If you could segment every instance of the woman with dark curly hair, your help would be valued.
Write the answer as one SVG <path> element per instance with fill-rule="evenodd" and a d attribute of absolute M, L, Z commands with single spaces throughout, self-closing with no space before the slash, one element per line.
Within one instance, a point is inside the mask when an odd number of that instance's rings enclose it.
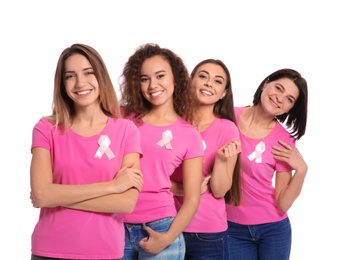
<path fill-rule="evenodd" d="M 203 156 L 203 149 L 201 137 L 196 128 L 190 124 L 193 120 L 194 96 L 188 72 L 181 58 L 168 49 L 162 48 L 156 44 L 146 44 L 139 47 L 126 63 L 123 72 L 123 80 L 121 84 L 121 107 L 124 117 L 133 120 L 138 127 L 141 135 L 141 145 L 143 153 L 141 160 L 141 169 L 144 179 L 144 184 L 135 209 L 132 213 L 124 215 L 125 229 L 125 252 L 124 259 L 184 259 L 185 249 L 185 244 L 182 232 L 192 219 L 198 208 L 200 197 Z M 180 172 L 184 181 L 184 202 L 178 213 L 176 210 L 171 185 L 170 177 L 177 168 Z"/>

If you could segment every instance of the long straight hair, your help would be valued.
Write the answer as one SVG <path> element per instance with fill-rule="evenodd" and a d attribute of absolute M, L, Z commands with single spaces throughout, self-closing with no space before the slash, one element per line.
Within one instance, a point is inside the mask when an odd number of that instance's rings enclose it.
<path fill-rule="evenodd" d="M 227 119 L 237 124 L 235 115 L 234 110 L 234 104 L 232 88 L 231 79 L 230 73 L 227 67 L 221 60 L 215 59 L 207 59 L 198 63 L 194 68 L 191 73 L 191 78 L 193 79 L 199 67 L 205 64 L 212 64 L 219 65 L 224 71 L 227 77 L 226 82 L 225 91 L 226 89 L 226 94 L 224 98 L 218 100 L 215 104 L 213 110 L 214 115 L 219 118 Z M 241 201 L 241 168 L 240 170 L 241 161 L 240 154 L 238 154 L 237 160 L 234 168 L 231 187 L 225 195 L 225 200 L 227 204 L 235 205 L 236 206 L 240 205 Z M 223 129 L 224 133 L 227 129 Z"/>
<path fill-rule="evenodd" d="M 65 70 L 65 61 L 74 54 L 78 54 L 82 55 L 88 60 L 92 67 L 99 86 L 100 94 L 99 96 L 100 106 L 102 110 L 107 116 L 112 117 L 119 118 L 120 116 L 119 106 L 117 96 L 106 66 L 100 54 L 93 48 L 87 45 L 77 43 L 63 50 L 58 60 L 54 78 L 54 90 L 52 108 L 52 115 L 45 117 L 57 127 L 61 127 L 64 132 L 67 128 L 71 126 L 73 118 L 76 113 L 74 103 L 67 95 L 64 82 Z"/>

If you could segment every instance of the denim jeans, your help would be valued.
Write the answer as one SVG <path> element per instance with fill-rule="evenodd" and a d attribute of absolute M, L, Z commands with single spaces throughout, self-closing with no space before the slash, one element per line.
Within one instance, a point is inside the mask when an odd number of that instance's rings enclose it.
<path fill-rule="evenodd" d="M 195 233 L 183 232 L 186 246 L 186 250 L 185 259 L 188 260 L 228 260 L 227 235 L 227 231 L 222 232 L 212 233 Z"/>
<path fill-rule="evenodd" d="M 147 252 L 142 249 L 139 245 L 140 240 L 148 235 L 144 228 L 144 225 L 150 227 L 155 231 L 163 233 L 167 231 L 173 221 L 173 217 L 170 217 L 147 223 L 143 224 L 124 224 L 125 228 L 125 239 L 124 260 L 148 259 L 155 260 L 183 260 L 185 253 L 185 243 L 184 238 L 182 232 L 175 240 L 175 241 L 159 253 L 157 254 L 152 254 Z"/>
<path fill-rule="evenodd" d="M 62 260 L 62 258 L 57 258 L 43 257 L 35 255 L 32 254 L 31 256 L 31 260 Z M 123 260 L 123 258 L 118 258 L 120 259 L 110 259 L 113 260 Z M 66 260 L 73 260 L 71 259 L 63 259 Z"/>
<path fill-rule="evenodd" d="M 277 222 L 255 225 L 242 225 L 228 221 L 228 240 L 229 260 L 288 260 L 290 256 L 292 234 L 291 225 L 288 217 L 285 219 Z"/>

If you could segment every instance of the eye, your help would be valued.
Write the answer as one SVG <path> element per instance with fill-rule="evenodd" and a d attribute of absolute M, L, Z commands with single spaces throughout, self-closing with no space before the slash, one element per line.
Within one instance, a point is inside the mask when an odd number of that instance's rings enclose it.
<path fill-rule="evenodd" d="M 288 98 L 289 103 L 293 104 L 295 102 L 292 98 L 288 97 L 287 100 Z"/>
<path fill-rule="evenodd" d="M 157 77 L 157 79 L 161 79 L 161 78 L 165 77 L 165 74 L 158 74 Z"/>
<path fill-rule="evenodd" d="M 223 81 L 221 80 L 215 80 L 216 83 L 222 85 L 223 83 Z"/>
<path fill-rule="evenodd" d="M 201 79 L 207 79 L 207 75 L 203 72 L 199 72 L 198 77 Z"/>
<path fill-rule="evenodd" d="M 93 70 L 89 70 L 88 72 L 87 70 L 85 74 L 88 75 L 94 75 L 94 71 Z"/>
<path fill-rule="evenodd" d="M 142 83 L 147 81 L 149 78 L 147 77 L 141 77 L 140 81 L 142 82 Z"/>
<path fill-rule="evenodd" d="M 65 73 L 64 79 L 67 80 L 68 80 L 74 77 L 74 74 L 67 73 L 66 75 Z"/>

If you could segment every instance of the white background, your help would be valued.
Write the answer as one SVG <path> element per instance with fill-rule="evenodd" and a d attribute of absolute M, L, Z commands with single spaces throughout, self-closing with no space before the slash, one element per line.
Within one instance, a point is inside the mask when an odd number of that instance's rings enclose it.
<path fill-rule="evenodd" d="M 197 1 L 177 0 L 163 1 L 99 1 L 76 0 L 38 1 L 0 1 L 0 48 L 1 98 L 0 107 L 1 129 L 0 143 L 1 147 L 0 168 L 1 180 L 0 199 L 1 206 L 0 223 L 1 241 L 0 259 L 30 259 L 30 237 L 38 217 L 38 210 L 32 207 L 29 198 L 29 177 L 31 134 L 34 125 L 40 117 L 51 113 L 54 74 L 57 60 L 62 50 L 74 43 L 84 43 L 92 46 L 101 54 L 107 65 L 116 90 L 118 90 L 118 78 L 127 59 L 140 44 L 151 42 L 157 43 L 174 51 L 182 57 L 190 71 L 198 61 L 207 58 L 215 58 L 223 60 L 231 72 L 235 105 L 251 105 L 254 92 L 261 81 L 273 71 L 286 67 L 296 69 L 307 79 L 309 88 L 309 115 L 306 135 L 297 143 L 309 166 L 309 171 L 301 194 L 288 213 L 293 227 L 293 244 L 291 256 L 292 260 L 315 259 L 337 259 L 336 253 L 335 192 L 336 169 L 331 166 L 336 157 L 335 125 L 336 83 L 337 70 L 336 10 L 333 1 L 259 1 L 224 1 L 217 0 Z"/>

